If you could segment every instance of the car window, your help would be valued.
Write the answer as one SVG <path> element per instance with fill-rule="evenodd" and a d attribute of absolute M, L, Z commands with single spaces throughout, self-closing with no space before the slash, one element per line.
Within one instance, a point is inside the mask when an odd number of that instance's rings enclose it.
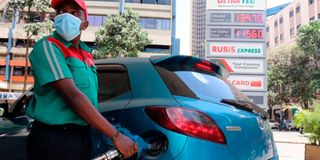
<path fill-rule="evenodd" d="M 98 83 L 99 81 L 98 97 L 99 103 L 107 101 L 113 99 L 122 98 L 120 97 L 127 98 L 132 95 L 127 93 L 131 93 L 131 89 L 128 75 L 127 70 L 124 66 L 120 65 L 101 65 L 103 66 L 98 66 Z"/>
<path fill-rule="evenodd" d="M 234 99 L 234 96 L 229 86 L 222 80 L 221 79 L 214 76 L 204 74 L 195 72 L 183 71 L 175 72 L 175 74 L 194 92 L 198 98 L 205 100 L 219 100 L 223 98 L 224 99 Z"/>
<path fill-rule="evenodd" d="M 188 64 L 179 64 L 175 65 L 171 63 L 171 64 L 167 65 L 167 64 L 156 65 L 156 68 L 172 94 L 175 95 L 204 100 L 209 101 L 215 101 L 225 99 L 232 99 L 237 100 L 250 101 L 246 96 L 233 86 L 224 78 L 218 74 L 214 73 L 207 72 L 204 70 L 200 69 Z"/>

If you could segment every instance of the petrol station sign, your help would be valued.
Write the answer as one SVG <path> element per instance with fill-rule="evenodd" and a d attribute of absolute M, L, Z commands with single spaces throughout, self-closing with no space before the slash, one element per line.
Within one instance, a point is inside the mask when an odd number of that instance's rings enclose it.
<path fill-rule="evenodd" d="M 245 59 L 227 58 L 220 58 L 222 59 L 218 59 L 210 60 L 222 67 L 230 73 L 233 74 L 264 74 L 266 71 L 266 65 L 264 60 L 262 59 Z"/>
<path fill-rule="evenodd" d="M 249 75 L 230 75 L 227 80 L 234 86 L 242 91 L 267 91 L 267 84 L 266 86 L 267 79 L 265 76 Z"/>
<path fill-rule="evenodd" d="M 207 55 L 207 57 L 241 57 L 260 58 L 264 58 L 265 56 L 264 51 L 265 51 L 264 47 L 264 43 L 244 42 L 208 42 Z"/>
<path fill-rule="evenodd" d="M 207 10 L 265 10 L 266 8 L 266 1 L 264 0 L 207 0 Z"/>
<path fill-rule="evenodd" d="M 222 67 L 230 73 L 228 80 L 229 82 L 247 95 L 257 104 L 263 108 L 267 109 L 267 95 L 266 56 L 266 48 L 265 44 L 266 34 L 265 28 L 266 24 L 266 0 L 207 0 L 206 25 L 206 58 Z"/>

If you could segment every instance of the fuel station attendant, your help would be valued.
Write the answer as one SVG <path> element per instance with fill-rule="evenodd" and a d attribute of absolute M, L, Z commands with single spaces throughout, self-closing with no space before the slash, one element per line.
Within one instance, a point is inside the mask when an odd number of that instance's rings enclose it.
<path fill-rule="evenodd" d="M 90 159 L 91 147 L 90 126 L 94 127 L 110 138 L 117 149 L 123 154 L 125 158 L 132 156 L 137 150 L 137 146 L 132 140 L 120 133 L 97 111 L 98 103 L 97 97 L 98 91 L 98 85 L 97 74 L 90 48 L 80 41 L 81 31 L 88 27 L 88 15 L 86 6 L 83 0 L 51 0 L 51 6 L 56 10 L 56 16 L 54 19 L 55 32 L 51 35 L 43 38 L 37 42 L 29 57 L 32 67 L 32 71 L 35 79 L 34 86 L 34 96 L 29 105 L 26 113 L 35 120 L 28 138 L 27 147 L 28 155 L 28 159 L 33 160 L 41 159 L 58 160 L 71 160 Z"/>

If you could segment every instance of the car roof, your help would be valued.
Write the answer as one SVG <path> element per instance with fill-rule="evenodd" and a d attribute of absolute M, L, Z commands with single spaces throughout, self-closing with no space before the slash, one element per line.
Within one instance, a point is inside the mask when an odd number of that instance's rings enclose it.
<path fill-rule="evenodd" d="M 177 102 L 173 98 L 170 92 L 163 81 L 158 73 L 152 64 L 149 58 L 112 58 L 106 59 L 96 60 L 95 64 L 99 67 L 99 66 L 108 65 L 124 65 L 127 69 L 130 80 L 130 85 L 132 97 L 132 103 L 126 107 L 132 107 L 138 105 L 167 105 L 178 106 Z"/>
<path fill-rule="evenodd" d="M 103 59 L 95 60 L 95 64 L 98 65 L 106 64 L 119 63 L 123 64 L 135 62 L 139 62 L 143 61 L 146 62 L 150 62 L 149 58 L 141 58 L 133 57 L 129 57 L 127 58 L 113 58 Z"/>

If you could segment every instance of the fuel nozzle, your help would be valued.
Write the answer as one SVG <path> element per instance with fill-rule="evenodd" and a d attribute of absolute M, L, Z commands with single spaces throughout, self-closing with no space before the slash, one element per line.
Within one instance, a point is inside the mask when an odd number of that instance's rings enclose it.
<path fill-rule="evenodd" d="M 139 158 L 141 154 L 144 150 L 148 150 L 149 145 L 139 136 L 137 135 L 133 135 L 130 131 L 125 128 L 122 127 L 118 124 L 114 126 L 119 132 L 128 137 L 132 139 L 138 146 L 138 150 L 135 156 L 137 160 Z M 123 157 L 119 151 L 115 149 L 113 149 L 106 152 L 95 158 L 93 159 L 96 160 L 119 160 Z M 104 136 L 103 137 L 103 141 L 110 146 L 113 146 L 112 140 Z"/>
<path fill-rule="evenodd" d="M 92 160 L 109 160 L 122 159 L 122 155 L 117 151 L 119 150 L 114 149 L 112 150 L 111 150 L 99 156 Z"/>
<path fill-rule="evenodd" d="M 118 124 L 114 126 L 117 130 L 126 136 L 132 139 L 138 146 L 138 150 L 136 154 L 131 158 L 134 159 L 139 159 L 141 155 L 141 157 L 149 159 L 156 159 L 160 157 L 167 149 L 168 145 L 168 140 L 165 135 L 161 133 L 156 131 L 152 131 L 144 134 L 142 139 L 141 137 L 137 135 L 133 135 L 130 131 L 125 128 L 121 127 L 120 124 Z M 109 150 L 106 152 L 95 158 L 93 159 L 96 160 L 121 160 L 123 156 L 122 156 L 120 152 L 114 148 L 114 149 Z M 109 146 L 113 146 L 112 140 L 104 136 L 103 137 L 103 142 L 107 144 Z"/>

